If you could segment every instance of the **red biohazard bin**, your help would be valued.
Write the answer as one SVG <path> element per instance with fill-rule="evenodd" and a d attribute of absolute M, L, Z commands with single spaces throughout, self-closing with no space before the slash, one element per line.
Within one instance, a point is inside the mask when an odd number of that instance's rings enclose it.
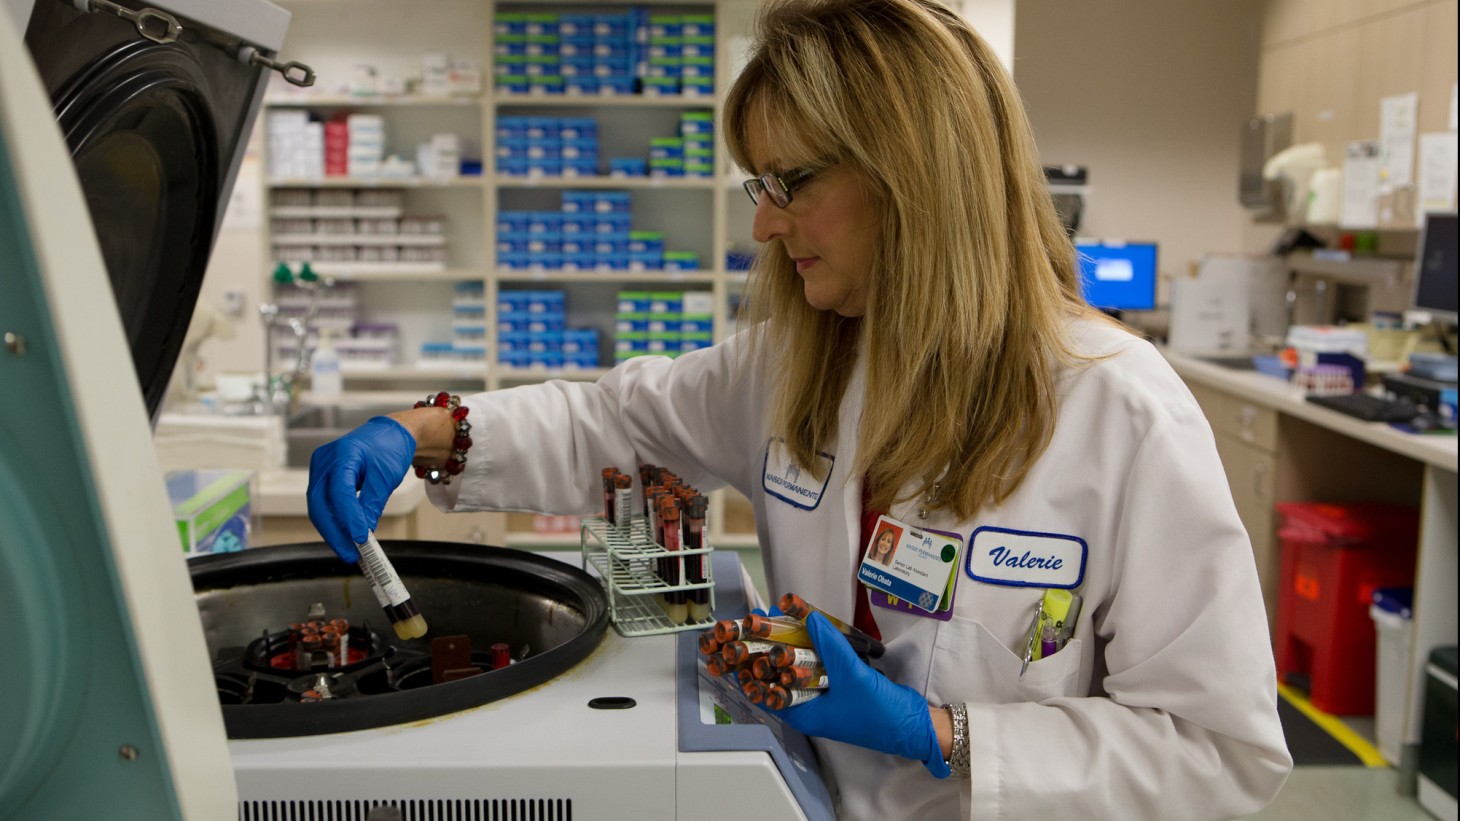
<path fill-rule="evenodd" d="M 1418 535 L 1418 512 L 1411 508 L 1380 503 L 1351 503 L 1335 504 L 1292 502 L 1275 505 L 1283 521 L 1278 532 L 1281 543 L 1281 574 L 1275 649 L 1278 680 L 1297 687 L 1307 680 L 1310 701 L 1319 709 L 1334 715 L 1370 715 L 1374 713 L 1376 638 L 1369 610 L 1374 589 L 1413 585 Z"/>

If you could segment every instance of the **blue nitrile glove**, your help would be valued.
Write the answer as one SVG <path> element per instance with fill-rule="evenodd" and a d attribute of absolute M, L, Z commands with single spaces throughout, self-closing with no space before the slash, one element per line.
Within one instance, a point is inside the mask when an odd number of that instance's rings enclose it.
<path fill-rule="evenodd" d="M 804 734 L 838 741 L 922 762 L 935 777 L 944 778 L 951 772 L 943 757 L 924 696 L 909 686 L 896 684 L 859 659 L 847 640 L 819 613 L 813 612 L 806 620 L 807 630 L 825 669 L 829 687 L 821 696 L 803 704 L 772 712 Z"/>
<path fill-rule="evenodd" d="M 355 563 L 358 559 L 357 544 L 366 542 L 369 532 L 375 529 L 388 498 L 410 469 L 416 446 L 415 438 L 399 423 L 389 417 L 377 416 L 339 439 L 315 449 L 311 457 L 307 497 L 309 518 L 325 541 L 345 562 Z"/>

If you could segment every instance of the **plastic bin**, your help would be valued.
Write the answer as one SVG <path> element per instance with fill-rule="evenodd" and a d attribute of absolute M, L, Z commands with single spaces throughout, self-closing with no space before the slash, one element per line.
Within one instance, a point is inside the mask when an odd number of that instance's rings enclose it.
<path fill-rule="evenodd" d="M 1411 508 L 1380 503 L 1329 504 L 1289 502 L 1275 505 L 1283 521 L 1278 533 L 1281 543 L 1281 569 L 1275 649 L 1278 680 L 1306 690 L 1316 708 L 1335 715 L 1371 715 L 1374 711 L 1377 649 L 1373 623 L 1367 612 L 1376 589 L 1413 586 L 1419 515 Z"/>
<path fill-rule="evenodd" d="M 1374 592 L 1369 612 L 1377 637 L 1375 712 L 1375 728 L 1377 745 L 1380 752 L 1391 765 L 1400 766 L 1405 734 L 1404 712 L 1408 683 L 1409 654 L 1412 642 L 1412 588 L 1383 588 Z"/>

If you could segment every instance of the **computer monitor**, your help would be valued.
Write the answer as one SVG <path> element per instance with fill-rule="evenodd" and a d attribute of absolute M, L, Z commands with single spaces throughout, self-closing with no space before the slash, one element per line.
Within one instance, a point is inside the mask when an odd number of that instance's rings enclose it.
<path fill-rule="evenodd" d="M 1085 298 L 1092 306 L 1110 312 L 1145 310 L 1153 310 L 1156 306 L 1157 262 L 1157 245 L 1153 242 L 1129 242 L 1125 241 L 1077 239 L 1076 244 Z"/>
<path fill-rule="evenodd" d="M 1434 320 L 1454 324 L 1457 320 L 1457 275 L 1460 265 L 1457 261 L 1457 212 L 1426 213 L 1417 253 L 1411 307 L 1417 310 L 1428 312 Z"/>

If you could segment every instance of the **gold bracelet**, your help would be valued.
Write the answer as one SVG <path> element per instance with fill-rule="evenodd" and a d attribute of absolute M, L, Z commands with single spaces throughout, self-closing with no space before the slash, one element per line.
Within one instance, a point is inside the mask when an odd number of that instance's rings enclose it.
<path fill-rule="evenodd" d="M 966 703 L 948 703 L 943 708 L 949 711 L 953 730 L 953 737 L 948 762 L 951 777 L 969 778 L 971 770 L 969 735 L 969 728 Z"/>

